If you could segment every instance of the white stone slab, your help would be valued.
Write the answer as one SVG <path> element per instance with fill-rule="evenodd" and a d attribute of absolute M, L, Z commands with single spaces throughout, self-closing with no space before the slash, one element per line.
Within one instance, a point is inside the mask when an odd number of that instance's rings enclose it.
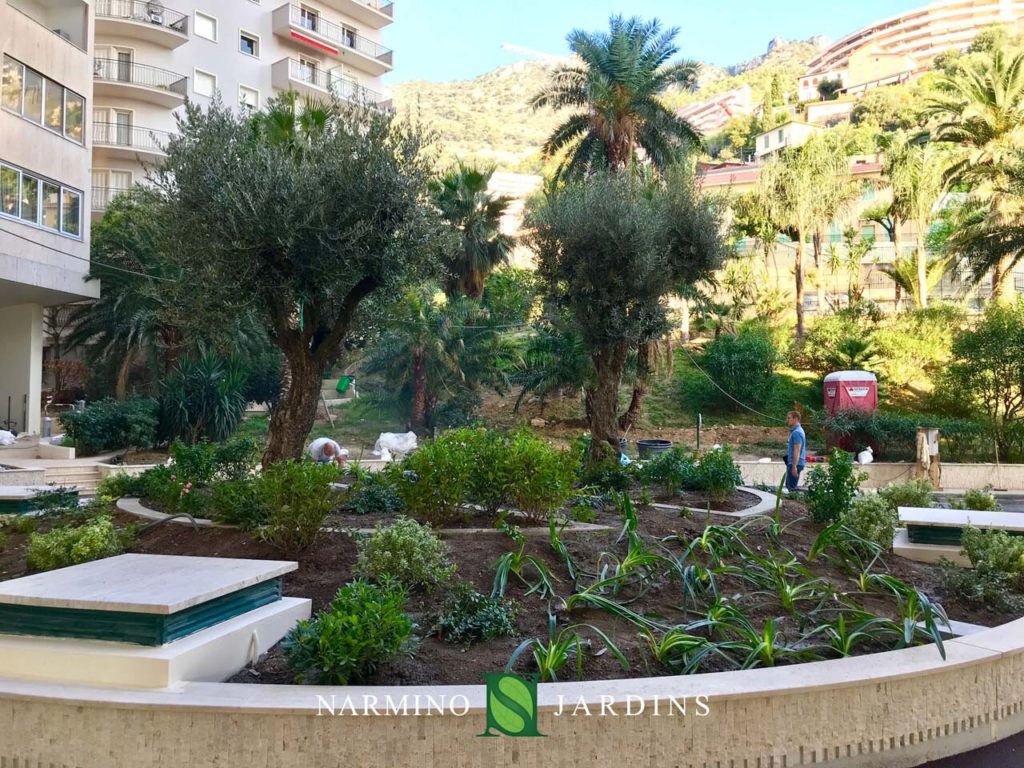
<path fill-rule="evenodd" d="M 961 528 L 969 525 L 980 528 L 1014 531 L 1024 531 L 1024 514 L 1012 512 L 965 510 L 934 508 L 898 507 L 900 523 L 907 525 L 915 525 L 935 527 L 948 527 Z"/>
<path fill-rule="evenodd" d="M 138 554 L 126 554 L 0 583 L 0 603 L 43 607 L 87 609 L 168 615 L 298 569 L 296 562 Z"/>
<path fill-rule="evenodd" d="M 125 688 L 166 688 L 182 682 L 217 682 L 225 680 L 266 652 L 299 621 L 310 617 L 311 600 L 296 598 L 283 599 L 233 618 L 164 646 L 150 647 L 112 642 L 29 636 L 0 636 L 0 678 L 56 682 L 69 685 L 92 685 Z"/>
<path fill-rule="evenodd" d="M 944 559 L 965 568 L 970 568 L 972 565 L 959 546 L 915 543 L 910 542 L 906 529 L 898 529 L 894 537 L 893 548 L 894 554 L 918 562 L 936 564 Z"/>

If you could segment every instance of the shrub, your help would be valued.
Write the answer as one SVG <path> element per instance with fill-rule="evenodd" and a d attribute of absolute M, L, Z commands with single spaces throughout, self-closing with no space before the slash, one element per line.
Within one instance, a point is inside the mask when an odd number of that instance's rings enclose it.
<path fill-rule="evenodd" d="M 998 502 L 992 491 L 991 485 L 981 489 L 973 489 L 967 490 L 961 498 L 952 502 L 950 506 L 954 509 L 960 509 L 982 511 L 1001 511 L 1002 507 Z"/>
<path fill-rule="evenodd" d="M 184 483 L 179 481 L 173 468 L 166 466 L 159 466 L 147 470 L 138 478 L 139 482 L 140 495 L 148 499 L 158 502 L 161 506 L 172 509 L 176 508 Z"/>
<path fill-rule="evenodd" d="M 98 497 L 110 500 L 115 500 L 125 497 L 136 497 L 145 495 L 144 473 L 139 475 L 133 475 L 125 473 L 116 473 L 103 478 L 97 486 L 96 493 Z"/>
<path fill-rule="evenodd" d="M 395 483 L 389 472 L 362 472 L 358 477 L 351 491 L 347 501 L 347 507 L 353 512 L 360 515 L 373 514 L 384 515 L 400 512 L 405 508 Z"/>
<path fill-rule="evenodd" d="M 983 606 L 991 610 L 1003 613 L 1024 613 L 1024 596 L 1015 591 L 1011 580 L 1006 574 L 962 568 L 947 561 L 940 564 L 940 577 L 943 587 L 947 592 L 968 602 Z"/>
<path fill-rule="evenodd" d="M 312 545 L 318 535 L 324 519 L 331 510 L 333 491 L 331 485 L 338 477 L 340 471 L 337 465 L 288 460 L 276 463 L 264 469 L 257 484 L 259 497 L 268 510 L 266 522 L 259 530 L 261 538 L 288 555 L 298 554 Z"/>
<path fill-rule="evenodd" d="M 837 412 L 832 416 L 821 416 L 819 420 L 824 430 L 837 437 L 852 436 L 854 442 L 858 448 L 872 446 L 877 459 L 897 458 L 912 459 L 916 456 L 916 435 L 919 427 L 930 427 L 940 429 L 941 453 L 945 459 L 950 460 L 974 456 L 989 449 L 983 446 L 986 437 L 984 426 L 971 420 L 924 414 L 906 415 L 883 411 L 877 411 L 870 414 L 855 410 Z"/>
<path fill-rule="evenodd" d="M 855 471 L 852 457 L 844 451 L 835 448 L 830 454 L 827 466 L 817 465 L 809 472 L 806 502 L 813 519 L 819 523 L 831 523 L 846 516 L 864 475 Z"/>
<path fill-rule="evenodd" d="M 964 531 L 962 539 L 963 551 L 979 574 L 996 574 L 1004 577 L 1012 588 L 1018 591 L 1024 591 L 1024 537 L 1013 536 L 1001 531 L 981 530 L 969 525 Z"/>
<path fill-rule="evenodd" d="M 459 442 L 464 430 L 453 430 L 432 441 L 426 442 L 403 460 L 401 474 L 398 480 L 398 492 L 409 514 L 431 525 L 440 527 L 466 515 L 461 506 L 465 503 L 471 479 L 470 455 Z"/>
<path fill-rule="evenodd" d="M 528 321 L 540 291 L 540 282 L 535 270 L 510 267 L 503 267 L 490 275 L 486 281 L 483 304 L 490 312 L 493 319 L 502 324 L 524 323 Z"/>
<path fill-rule="evenodd" d="M 5 532 L 0 532 L 0 554 L 5 550 L 7 542 L 7 536 Z"/>
<path fill-rule="evenodd" d="M 217 470 L 219 476 L 227 480 L 240 480 L 251 476 L 255 470 L 259 462 L 261 451 L 261 444 L 253 438 L 236 438 L 215 444 L 215 462 Z"/>
<path fill-rule="evenodd" d="M 570 454 L 552 447 L 543 441 L 524 432 L 519 432 L 504 443 L 500 459 L 508 503 L 531 518 L 546 518 L 548 513 L 563 506 L 571 494 L 575 472 Z"/>
<path fill-rule="evenodd" d="M 467 582 L 459 582 L 453 586 L 446 597 L 442 611 L 437 621 L 435 628 L 439 636 L 447 642 L 468 644 L 478 640 L 488 640 L 498 637 L 513 636 L 518 632 L 515 621 L 516 605 L 512 602 L 499 597 L 487 596 L 477 591 Z"/>
<path fill-rule="evenodd" d="M 401 518 L 386 527 L 378 524 L 374 533 L 358 542 L 356 571 L 359 576 L 381 582 L 394 579 L 407 588 L 429 587 L 447 580 L 455 572 L 455 566 L 449 561 L 446 544 L 426 526 L 422 526 L 409 518 Z"/>
<path fill-rule="evenodd" d="M 889 385 L 902 389 L 915 385 L 923 388 L 928 386 L 933 378 L 947 365 L 951 357 L 954 333 L 965 323 L 966 314 L 962 307 L 950 304 L 937 304 L 887 318 L 872 336 L 878 356 L 877 371 Z"/>
<path fill-rule="evenodd" d="M 834 371 L 835 353 L 843 341 L 850 338 L 869 338 L 875 323 L 873 315 L 852 309 L 845 309 L 817 319 L 806 335 L 796 361 L 802 367 L 823 374 Z"/>
<path fill-rule="evenodd" d="M 204 440 L 189 445 L 177 440 L 172 446 L 171 453 L 174 461 L 173 468 L 179 478 L 198 486 L 208 486 L 216 478 L 235 480 L 246 478 L 252 474 L 257 464 L 259 456 L 259 443 L 251 438 L 240 438 L 215 444 Z"/>
<path fill-rule="evenodd" d="M 210 508 L 213 518 L 220 522 L 238 526 L 246 530 L 255 530 L 266 524 L 270 515 L 269 510 L 261 496 L 258 481 L 251 479 L 230 480 L 219 483 L 213 487 L 210 499 Z"/>
<path fill-rule="evenodd" d="M 693 486 L 695 490 L 705 491 L 712 503 L 720 503 L 729 497 L 742 482 L 742 476 L 739 468 L 733 459 L 731 452 L 727 446 L 710 450 L 701 455 L 696 466 L 693 478 Z"/>
<path fill-rule="evenodd" d="M 117 555 L 124 550 L 129 534 L 117 531 L 108 515 L 100 515 L 84 525 L 76 527 L 61 527 L 44 534 L 33 533 L 30 538 L 27 553 L 27 565 L 34 570 L 46 571 Z"/>
<path fill-rule="evenodd" d="M 60 418 L 66 434 L 80 450 L 93 453 L 133 447 L 143 449 L 151 448 L 157 441 L 158 409 L 156 401 L 148 399 L 135 399 L 123 401 L 108 399 L 90 405 L 81 411 L 69 411 L 62 414 Z"/>
<path fill-rule="evenodd" d="M 397 585 L 378 586 L 361 581 L 355 581 L 340 589 L 329 607 L 309 620 L 300 621 L 285 639 L 283 644 L 289 664 L 296 674 L 295 681 L 336 685 L 346 685 L 366 680 L 379 665 L 412 650 L 413 621 L 404 612 L 406 593 Z"/>
<path fill-rule="evenodd" d="M 160 402 L 162 432 L 170 439 L 178 438 L 190 444 L 203 440 L 218 441 L 226 440 L 238 426 L 248 403 L 246 392 L 248 376 L 240 360 L 233 358 L 223 358 L 211 353 L 204 353 L 196 358 L 184 358 L 179 361 L 170 375 L 163 381 Z"/>
<path fill-rule="evenodd" d="M 848 516 L 848 525 L 859 537 L 876 543 L 886 551 L 892 548 L 895 532 L 898 525 L 898 514 L 890 502 L 879 493 L 871 493 L 853 498 Z"/>
<path fill-rule="evenodd" d="M 4 523 L 4 528 L 12 533 L 22 535 L 30 534 L 36 530 L 37 524 L 37 518 L 25 515 L 16 515 L 8 517 Z"/>
<path fill-rule="evenodd" d="M 644 463 L 639 472 L 640 480 L 646 484 L 655 484 L 663 486 L 669 493 L 674 495 L 684 488 L 694 487 L 696 483 L 697 466 L 692 454 L 681 448 L 675 447 L 669 451 L 659 454 L 654 458 Z"/>
<path fill-rule="evenodd" d="M 931 507 L 933 490 L 929 481 L 923 478 L 902 483 L 894 483 L 878 491 L 878 495 L 889 507 L 895 514 L 900 506 L 911 507 Z"/>
<path fill-rule="evenodd" d="M 712 379 L 720 384 L 736 399 L 755 406 L 764 406 L 772 397 L 776 384 L 775 370 L 780 358 L 775 346 L 767 331 L 755 327 L 742 330 L 736 335 L 721 336 L 706 345 L 701 364 Z M 711 402 L 731 410 L 738 407 L 734 401 L 712 387 L 709 392 Z"/>

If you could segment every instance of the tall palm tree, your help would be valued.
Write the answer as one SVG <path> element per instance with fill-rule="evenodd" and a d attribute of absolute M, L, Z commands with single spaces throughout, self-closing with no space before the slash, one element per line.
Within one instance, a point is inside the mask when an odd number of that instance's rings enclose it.
<path fill-rule="evenodd" d="M 608 33 L 591 33 L 576 29 L 568 35 L 569 47 L 580 61 L 561 66 L 554 72 L 549 86 L 535 96 L 530 104 L 534 107 L 570 108 L 575 112 L 555 129 L 543 146 L 544 155 L 551 157 L 566 153 L 557 173 L 562 178 L 578 177 L 599 169 L 619 170 L 634 164 L 639 149 L 655 167 L 662 168 L 671 163 L 680 149 L 700 144 L 701 136 L 689 123 L 675 115 L 658 97 L 673 85 L 692 89 L 696 84 L 699 64 L 691 61 L 669 62 L 679 51 L 674 41 L 679 29 L 662 30 L 660 22 L 612 16 Z"/>
<path fill-rule="evenodd" d="M 938 256 L 927 260 L 925 266 L 925 279 L 922 292 L 922 284 L 920 280 L 920 262 L 916 257 L 908 258 L 899 258 L 892 263 L 879 266 L 881 271 L 890 277 L 899 290 L 899 294 L 910 296 L 916 307 L 924 307 L 926 298 L 940 283 L 950 267 L 951 259 L 945 256 Z"/>
<path fill-rule="evenodd" d="M 491 195 L 488 188 L 496 167 L 481 168 L 460 162 L 433 184 L 434 200 L 446 222 L 458 232 L 458 241 L 450 253 L 446 254 L 448 273 L 445 290 L 451 298 L 459 294 L 478 300 L 483 296 L 485 280 L 497 266 L 507 261 L 515 245 L 515 237 L 501 232 L 501 219 L 506 214 L 512 198 Z"/>
<path fill-rule="evenodd" d="M 945 173 L 946 186 L 965 186 L 970 188 L 975 204 L 975 218 L 982 208 L 987 209 L 983 231 L 991 232 L 1003 226 L 1016 226 L 1024 213 L 1019 196 L 1006 193 L 1009 186 L 1007 167 L 1013 164 L 1024 143 L 1024 51 L 1010 52 L 996 48 L 937 80 L 936 93 L 926 104 L 925 115 L 938 121 L 930 133 L 933 140 L 949 145 L 951 161 Z M 992 269 L 992 297 L 997 298 L 1003 295 L 1010 266 L 1007 257 L 992 260 L 982 259 L 981 264 Z M 984 255 L 984 249 L 971 247 L 964 236 L 953 241 L 976 257 Z M 986 271 L 972 268 L 976 279 Z"/>

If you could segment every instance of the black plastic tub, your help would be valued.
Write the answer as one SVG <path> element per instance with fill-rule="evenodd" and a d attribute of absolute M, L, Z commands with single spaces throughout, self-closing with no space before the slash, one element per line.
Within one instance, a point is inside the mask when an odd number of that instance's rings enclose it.
<path fill-rule="evenodd" d="M 655 439 L 642 439 L 637 441 L 638 454 L 641 459 L 649 459 L 654 457 L 671 449 L 673 445 L 672 441 Z"/>

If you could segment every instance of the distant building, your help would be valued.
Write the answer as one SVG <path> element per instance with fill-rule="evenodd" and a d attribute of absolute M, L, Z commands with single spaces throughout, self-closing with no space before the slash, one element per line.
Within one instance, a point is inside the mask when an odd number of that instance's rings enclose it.
<path fill-rule="evenodd" d="M 936 55 L 951 49 L 964 50 L 979 32 L 994 25 L 1020 27 L 1024 17 L 1024 3 L 1019 0 L 944 0 L 879 21 L 843 38 L 813 59 L 798 84 L 799 99 L 803 101 L 816 99 L 821 81 L 839 80 L 846 92 L 855 93 L 908 79 L 929 68 Z"/>
<path fill-rule="evenodd" d="M 759 161 L 788 147 L 797 147 L 802 145 L 815 135 L 825 130 L 819 126 L 797 121 L 791 121 L 758 135 L 755 140 L 755 156 Z"/>
<path fill-rule="evenodd" d="M 761 106 L 753 102 L 752 89 L 748 84 L 738 88 L 723 93 L 704 101 L 688 105 L 677 111 L 677 116 L 685 120 L 701 133 L 708 134 L 720 130 L 732 117 L 752 115 Z"/>

